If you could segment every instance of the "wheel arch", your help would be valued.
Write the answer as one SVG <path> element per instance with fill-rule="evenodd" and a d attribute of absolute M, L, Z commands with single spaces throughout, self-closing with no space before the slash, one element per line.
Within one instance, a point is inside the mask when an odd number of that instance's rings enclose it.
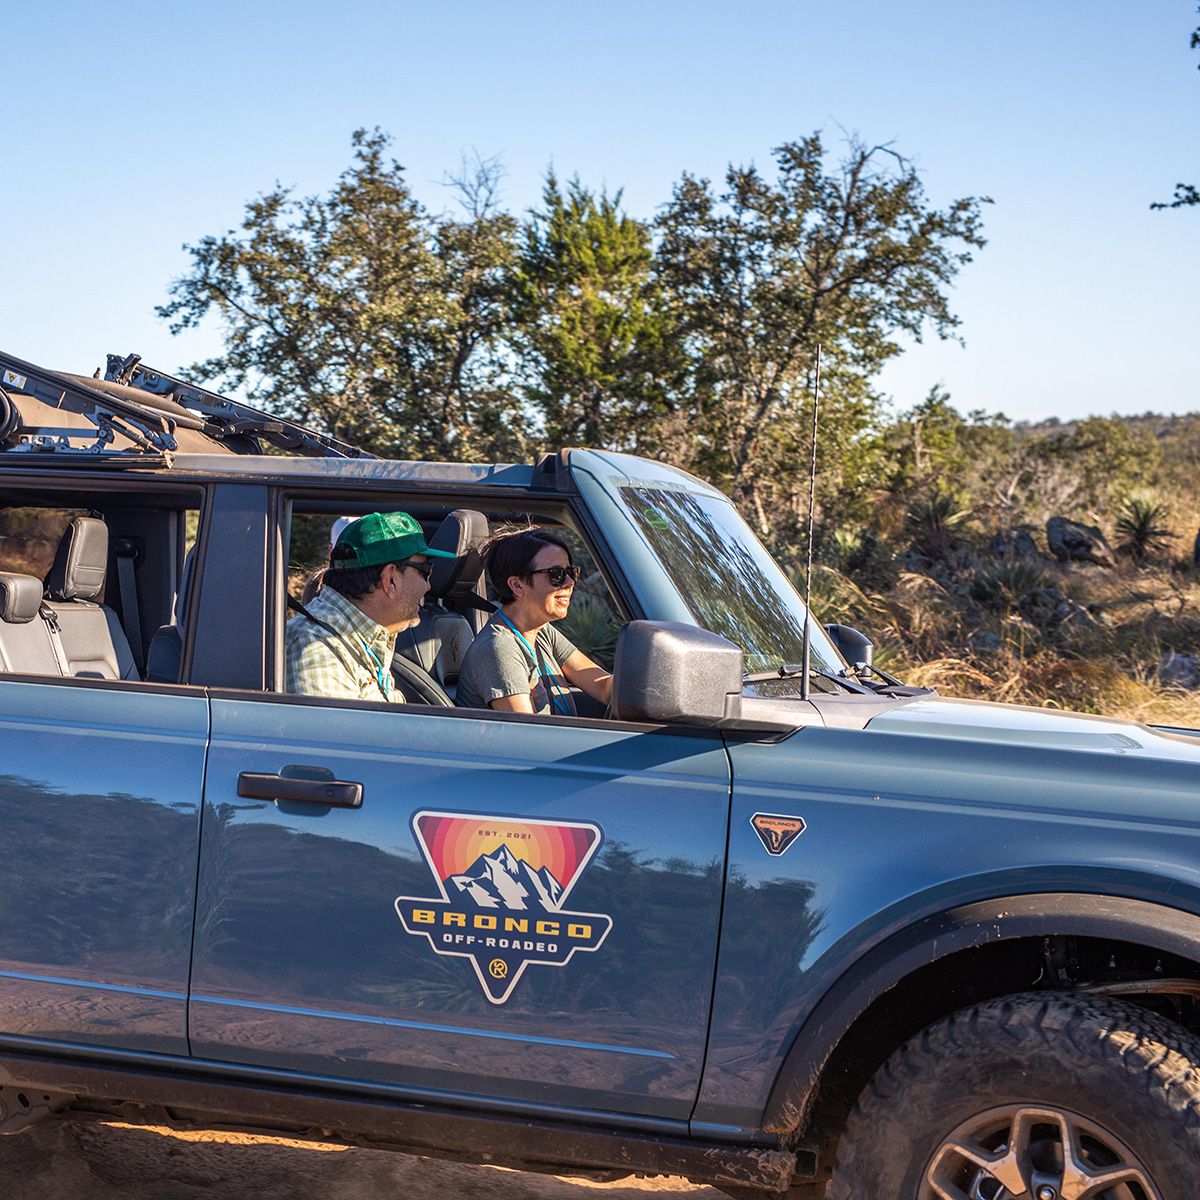
<path fill-rule="evenodd" d="M 854 962 L 827 990 L 797 1030 L 769 1096 L 761 1124 L 764 1131 L 791 1139 L 807 1134 L 818 1093 L 839 1048 L 887 1009 L 889 994 L 908 981 L 965 951 L 1051 937 L 1077 937 L 1123 943 L 1188 960 L 1200 972 L 1200 916 L 1150 900 L 1075 892 L 1041 892 L 974 901 L 931 915 L 896 933 Z M 931 1006 L 929 1021 L 935 1021 L 962 1004 L 951 1003 L 946 1007 Z"/>

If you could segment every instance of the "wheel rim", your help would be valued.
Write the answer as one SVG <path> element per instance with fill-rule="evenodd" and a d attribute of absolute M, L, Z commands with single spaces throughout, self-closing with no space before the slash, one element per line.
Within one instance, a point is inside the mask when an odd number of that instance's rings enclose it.
<path fill-rule="evenodd" d="M 1114 1135 L 1099 1124 L 1067 1110 L 1054 1107 L 1013 1105 L 986 1111 L 969 1119 L 947 1136 L 932 1156 L 923 1178 L 919 1200 L 1161 1200 L 1161 1194 L 1139 1159 Z"/>

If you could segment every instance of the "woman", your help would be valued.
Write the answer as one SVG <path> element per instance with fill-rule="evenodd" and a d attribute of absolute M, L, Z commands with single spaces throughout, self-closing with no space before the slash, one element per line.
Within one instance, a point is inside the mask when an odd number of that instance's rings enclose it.
<path fill-rule="evenodd" d="M 488 707 L 503 711 L 574 716 L 576 709 L 567 685 L 574 685 L 605 706 L 611 700 L 612 677 L 576 647 L 550 623 L 566 617 L 580 570 L 572 561 L 569 547 L 555 535 L 538 528 L 496 535 L 483 550 L 487 572 L 501 606 L 471 644 L 462 663 L 457 685 L 457 704 L 467 707 Z"/>

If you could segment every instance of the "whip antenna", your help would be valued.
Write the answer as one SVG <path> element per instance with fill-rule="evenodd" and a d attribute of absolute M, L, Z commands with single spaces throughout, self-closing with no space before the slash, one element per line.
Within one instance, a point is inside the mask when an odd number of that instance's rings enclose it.
<path fill-rule="evenodd" d="M 813 395 L 812 433 L 807 522 L 804 606 L 803 649 L 801 679 L 801 700 L 808 700 L 810 687 L 810 657 L 811 653 L 810 606 L 813 552 L 813 538 L 817 460 L 818 416 L 822 358 L 822 348 L 819 342 L 817 348 Z"/>

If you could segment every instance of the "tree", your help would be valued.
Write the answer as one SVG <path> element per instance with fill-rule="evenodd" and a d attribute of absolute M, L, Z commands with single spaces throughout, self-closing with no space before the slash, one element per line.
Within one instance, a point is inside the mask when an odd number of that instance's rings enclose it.
<path fill-rule="evenodd" d="M 648 226 L 621 211 L 621 194 L 593 193 L 574 178 L 563 191 L 552 172 L 544 185 L 542 208 L 530 213 L 517 266 L 518 317 L 515 347 L 527 401 L 540 415 L 550 444 L 584 444 L 618 449 L 651 450 L 657 445 L 657 420 L 669 403 L 663 376 L 672 353 L 671 325 L 655 280 Z"/>
<path fill-rule="evenodd" d="M 1171 209 L 1196 205 L 1200 204 L 1200 192 L 1194 184 L 1177 183 L 1172 200 L 1165 202 L 1155 202 L 1150 205 L 1151 210 Z M 1195 49 L 1200 48 L 1200 25 L 1192 31 L 1190 38 L 1190 48 Z"/>
<path fill-rule="evenodd" d="M 893 337 L 902 331 L 919 340 L 928 325 L 941 337 L 953 336 L 959 320 L 949 310 L 946 291 L 974 248 L 983 246 L 979 198 L 960 198 L 943 211 L 929 208 L 917 170 L 889 148 L 853 143 L 837 168 L 827 171 L 821 136 L 817 134 L 775 150 L 776 177 L 769 180 L 754 167 L 730 167 L 719 195 L 708 181 L 684 174 L 659 220 L 658 270 L 677 317 L 688 362 L 687 403 L 695 467 L 729 491 L 764 531 L 781 520 L 799 520 L 806 488 L 803 477 L 816 347 L 825 347 L 823 380 L 825 497 L 846 503 L 849 482 L 869 482 L 874 448 L 867 432 L 880 407 L 870 381 L 887 360 L 901 351 Z"/>
<path fill-rule="evenodd" d="M 385 156 L 391 139 L 377 129 L 353 134 L 354 160 L 328 195 L 298 198 L 282 185 L 247 204 L 241 228 L 187 247 L 191 269 L 170 286 L 171 301 L 157 310 L 177 333 L 215 314 L 224 324 L 225 352 L 191 369 L 217 384 L 241 389 L 270 410 L 321 425 L 339 437 L 391 456 L 469 459 L 505 457 L 521 450 L 523 415 L 502 384 L 498 345 L 512 314 L 508 286 L 517 243 L 517 220 L 498 209 L 496 164 L 479 160 L 452 181 L 463 207 L 460 216 L 431 216 L 411 195 L 398 162 Z"/>

